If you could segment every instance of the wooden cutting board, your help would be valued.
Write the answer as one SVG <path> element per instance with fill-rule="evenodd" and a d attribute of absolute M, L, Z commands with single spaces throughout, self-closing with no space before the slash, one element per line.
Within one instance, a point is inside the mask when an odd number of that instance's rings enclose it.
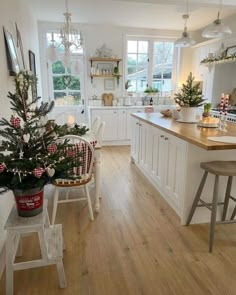
<path fill-rule="evenodd" d="M 112 93 L 106 94 L 108 93 L 103 93 L 102 96 L 102 98 L 104 102 L 104 106 L 112 106 L 112 102 L 114 97 Z"/>

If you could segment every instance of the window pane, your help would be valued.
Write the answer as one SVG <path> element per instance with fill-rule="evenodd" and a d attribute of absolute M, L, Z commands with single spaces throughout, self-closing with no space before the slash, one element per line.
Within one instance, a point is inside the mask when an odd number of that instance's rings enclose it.
<path fill-rule="evenodd" d="M 81 103 L 81 93 L 79 92 L 69 92 L 69 94 L 71 105 L 77 105 Z"/>
<path fill-rule="evenodd" d="M 65 69 L 61 62 L 62 61 L 58 61 L 52 64 L 52 70 L 53 74 L 63 74 L 65 73 Z"/>
<path fill-rule="evenodd" d="M 128 60 L 127 61 L 128 65 L 136 65 L 137 63 L 137 54 L 128 54 Z"/>
<path fill-rule="evenodd" d="M 145 78 L 142 79 L 138 79 L 137 82 L 137 87 L 136 91 L 140 92 L 144 92 L 145 88 L 146 90 L 147 84 L 147 79 L 143 79 Z"/>
<path fill-rule="evenodd" d="M 53 79 L 53 89 L 56 90 L 64 90 L 65 88 L 63 77 L 64 76 L 58 76 L 60 77 L 54 76 Z"/>
<path fill-rule="evenodd" d="M 71 79 L 70 85 L 68 87 L 69 89 L 74 90 L 80 90 L 80 81 L 78 77 L 72 76 Z"/>
<path fill-rule="evenodd" d="M 138 65 L 146 65 L 148 62 L 148 55 L 146 54 L 139 54 L 138 57 Z"/>
<path fill-rule="evenodd" d="M 138 41 L 138 52 L 141 53 L 148 53 L 148 41 Z"/>
<path fill-rule="evenodd" d="M 137 51 L 137 41 L 128 41 L 128 46 L 127 47 L 128 53 L 136 53 Z"/>

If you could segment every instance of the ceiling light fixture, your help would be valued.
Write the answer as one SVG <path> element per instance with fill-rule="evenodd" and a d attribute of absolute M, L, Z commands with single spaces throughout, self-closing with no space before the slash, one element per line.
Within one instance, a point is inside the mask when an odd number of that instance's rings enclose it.
<path fill-rule="evenodd" d="M 222 0 L 220 0 L 219 5 L 218 13 L 217 15 L 217 19 L 211 24 L 206 27 L 202 33 L 202 37 L 209 38 L 222 38 L 232 33 L 231 29 L 226 25 L 224 24 L 220 18 L 220 14 L 222 10 Z"/>
<path fill-rule="evenodd" d="M 183 14 L 182 19 L 183 17 L 184 23 L 184 30 L 182 34 L 181 38 L 177 39 L 174 44 L 176 48 L 177 47 L 188 47 L 194 45 L 196 43 L 195 41 L 190 35 L 187 30 L 187 20 L 189 19 L 188 8 L 188 0 L 187 1 L 186 10 L 186 14 Z"/>
<path fill-rule="evenodd" d="M 59 34 L 58 33 L 59 37 L 56 41 L 54 38 L 54 34 L 52 32 L 52 36 L 48 49 L 48 56 L 51 61 L 54 62 L 60 59 L 61 59 L 64 66 L 66 67 L 70 67 L 72 61 L 71 60 L 71 55 L 72 51 L 77 50 L 82 48 L 84 44 L 81 32 L 76 28 L 73 27 L 71 23 L 71 13 L 68 12 L 68 0 L 65 0 L 66 12 L 63 14 L 65 18 L 63 27 L 60 29 Z M 64 49 L 63 55 L 61 57 L 60 54 L 61 51 L 58 50 L 62 45 Z"/>

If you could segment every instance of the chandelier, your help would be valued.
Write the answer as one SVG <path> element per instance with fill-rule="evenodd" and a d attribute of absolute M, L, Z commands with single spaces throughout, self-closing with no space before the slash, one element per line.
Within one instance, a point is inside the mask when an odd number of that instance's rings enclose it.
<path fill-rule="evenodd" d="M 188 47 L 194 45 L 196 43 L 195 41 L 190 35 L 187 30 L 187 20 L 189 19 L 188 8 L 188 0 L 187 1 L 186 10 L 186 14 L 183 14 L 182 19 L 183 17 L 184 23 L 184 30 L 182 34 L 181 38 L 177 39 L 174 44 L 176 48 L 177 47 Z"/>
<path fill-rule="evenodd" d="M 48 49 L 48 56 L 51 61 L 54 62 L 61 60 L 64 66 L 65 67 L 69 68 L 71 66 L 72 60 L 71 56 L 72 50 L 72 48 L 77 50 L 82 48 L 84 43 L 83 40 L 81 32 L 71 24 L 71 15 L 72 15 L 68 10 L 68 0 L 65 0 L 66 10 L 67 11 L 63 14 L 65 19 L 64 20 L 64 25 L 60 28 L 57 40 L 54 39 L 54 33 L 51 34 L 51 38 L 50 43 Z M 64 50 L 62 55 L 60 54 L 59 47 L 61 47 L 62 45 Z"/>
<path fill-rule="evenodd" d="M 222 38 L 232 33 L 231 29 L 226 25 L 224 24 L 220 18 L 220 13 L 222 9 L 222 0 L 220 0 L 219 5 L 218 13 L 217 15 L 217 19 L 211 24 L 206 27 L 202 33 L 202 37 L 209 38 Z"/>

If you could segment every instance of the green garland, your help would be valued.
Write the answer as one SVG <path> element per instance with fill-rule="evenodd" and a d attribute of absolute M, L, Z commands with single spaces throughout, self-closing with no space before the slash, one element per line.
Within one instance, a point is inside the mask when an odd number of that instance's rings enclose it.
<path fill-rule="evenodd" d="M 232 54 L 228 56 L 221 55 L 216 57 L 207 57 L 203 59 L 200 63 L 201 64 L 212 64 L 225 61 L 235 61 L 236 59 L 236 53 L 234 54 Z"/>

